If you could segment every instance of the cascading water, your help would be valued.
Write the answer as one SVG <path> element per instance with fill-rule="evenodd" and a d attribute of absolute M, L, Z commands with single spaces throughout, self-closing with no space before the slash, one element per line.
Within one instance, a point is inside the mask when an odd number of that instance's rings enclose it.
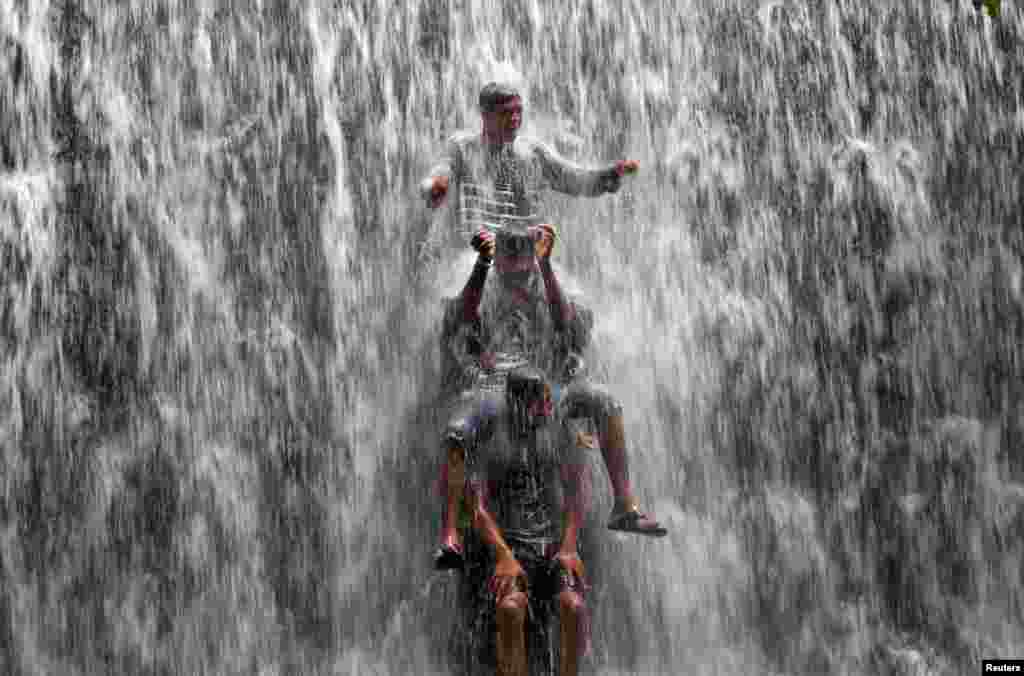
<path fill-rule="evenodd" d="M 438 526 L 436 423 L 427 404 L 435 391 L 438 300 L 461 280 L 464 242 L 415 198 L 414 187 L 447 133 L 479 124 L 473 106 L 478 86 L 495 77 L 516 79 L 527 94 L 527 129 L 581 159 L 639 158 L 643 173 L 614 198 L 548 200 L 563 237 L 555 258 L 591 300 L 611 385 L 626 405 L 635 485 L 672 533 L 656 542 L 612 535 L 599 526 L 609 504 L 600 473 L 586 555 L 592 573 L 593 649 L 586 668 L 600 674 L 972 674 L 983 657 L 1021 657 L 1024 532 L 1022 293 L 1024 13 L 1010 2 L 991 17 L 966 2 L 522 1 L 0 0 L 0 449 L 0 671 L 13 674 L 330 673 L 449 673 L 454 579 L 427 569 Z"/>

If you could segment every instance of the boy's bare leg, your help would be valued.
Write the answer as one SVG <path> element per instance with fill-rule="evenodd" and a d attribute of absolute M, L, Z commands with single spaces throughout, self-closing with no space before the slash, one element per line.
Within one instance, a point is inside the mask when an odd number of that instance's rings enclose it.
<path fill-rule="evenodd" d="M 616 503 L 608 524 L 609 529 L 659 537 L 666 535 L 667 531 L 657 520 L 643 513 L 630 485 L 623 416 L 618 412 L 607 417 L 601 440 L 602 455 L 611 481 Z"/>
<path fill-rule="evenodd" d="M 560 653 L 559 668 L 559 676 L 576 676 L 578 672 L 578 665 L 582 638 L 580 628 L 584 615 L 584 602 L 582 597 L 577 591 L 570 589 L 564 589 L 559 596 Z"/>
<path fill-rule="evenodd" d="M 483 542 L 492 547 L 495 563 L 494 572 L 489 582 L 489 588 L 495 597 L 497 633 L 496 637 L 498 669 L 499 676 L 528 676 L 525 630 L 525 624 L 528 600 L 525 571 L 516 559 L 513 552 L 505 540 L 501 530 L 487 506 L 485 489 L 478 484 L 474 484 L 468 494 L 473 516 L 473 526 Z"/>
<path fill-rule="evenodd" d="M 459 517 L 463 505 L 465 481 L 465 451 L 459 442 L 451 441 L 447 449 L 447 468 L 445 486 L 446 502 L 440 547 L 435 556 L 435 568 L 440 569 L 457 568 L 461 566 L 463 549 L 458 527 Z"/>
<path fill-rule="evenodd" d="M 497 652 L 498 672 L 499 676 L 528 676 L 525 631 L 526 610 L 528 601 L 526 594 L 518 590 L 505 595 L 497 601 Z"/>

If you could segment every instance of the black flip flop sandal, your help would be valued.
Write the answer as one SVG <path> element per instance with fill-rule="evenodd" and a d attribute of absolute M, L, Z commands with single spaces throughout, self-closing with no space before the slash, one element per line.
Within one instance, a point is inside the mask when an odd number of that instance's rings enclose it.
<path fill-rule="evenodd" d="M 633 510 L 614 514 L 610 518 L 607 526 L 609 530 L 632 533 L 652 537 L 664 537 L 668 531 L 657 522 L 638 510 Z"/>
<path fill-rule="evenodd" d="M 440 546 L 433 554 L 434 569 L 439 571 L 446 570 L 461 570 L 465 564 L 465 560 L 462 553 L 448 546 Z"/>

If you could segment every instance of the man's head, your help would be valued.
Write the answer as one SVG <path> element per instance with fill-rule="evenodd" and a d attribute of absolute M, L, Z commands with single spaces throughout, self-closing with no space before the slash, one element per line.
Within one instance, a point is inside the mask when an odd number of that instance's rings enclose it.
<path fill-rule="evenodd" d="M 480 91 L 478 104 L 481 113 L 483 134 L 486 141 L 493 143 L 509 143 L 514 140 L 522 121 L 522 102 L 518 90 L 510 84 L 499 82 L 490 82 Z"/>
<path fill-rule="evenodd" d="M 539 428 L 548 422 L 554 416 L 554 405 L 551 388 L 540 369 L 530 366 L 521 366 L 509 373 L 506 385 L 506 396 L 514 427 L 519 434 Z"/>

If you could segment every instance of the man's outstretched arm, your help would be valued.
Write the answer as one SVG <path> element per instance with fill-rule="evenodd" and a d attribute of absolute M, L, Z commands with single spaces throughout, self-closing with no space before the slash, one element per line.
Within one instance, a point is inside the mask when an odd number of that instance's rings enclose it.
<path fill-rule="evenodd" d="M 621 185 L 621 179 L 627 174 L 635 173 L 639 167 L 638 160 L 622 160 L 595 167 L 585 167 L 568 160 L 560 155 L 552 147 L 542 143 L 537 143 L 534 149 L 536 156 L 540 162 L 544 176 L 550 183 L 554 190 L 573 195 L 595 196 L 610 192 L 616 192 Z"/>
<path fill-rule="evenodd" d="M 583 581 L 583 571 L 582 564 L 568 559 L 578 558 L 577 542 L 579 530 L 582 524 L 589 494 L 588 479 L 589 472 L 586 457 L 586 453 L 596 448 L 596 440 L 582 431 L 567 428 L 560 473 L 562 496 L 563 519 L 559 555 L 566 558 L 567 571 L 576 575 Z M 569 436 L 573 431 L 577 432 L 575 437 Z"/>
<path fill-rule="evenodd" d="M 483 335 L 479 310 L 490 265 L 494 255 L 494 238 L 492 233 L 482 229 L 473 239 L 471 244 L 479 255 L 468 280 L 457 298 L 447 299 L 441 339 L 445 368 L 446 381 L 466 384 L 473 381 L 480 368 L 480 351 Z"/>

